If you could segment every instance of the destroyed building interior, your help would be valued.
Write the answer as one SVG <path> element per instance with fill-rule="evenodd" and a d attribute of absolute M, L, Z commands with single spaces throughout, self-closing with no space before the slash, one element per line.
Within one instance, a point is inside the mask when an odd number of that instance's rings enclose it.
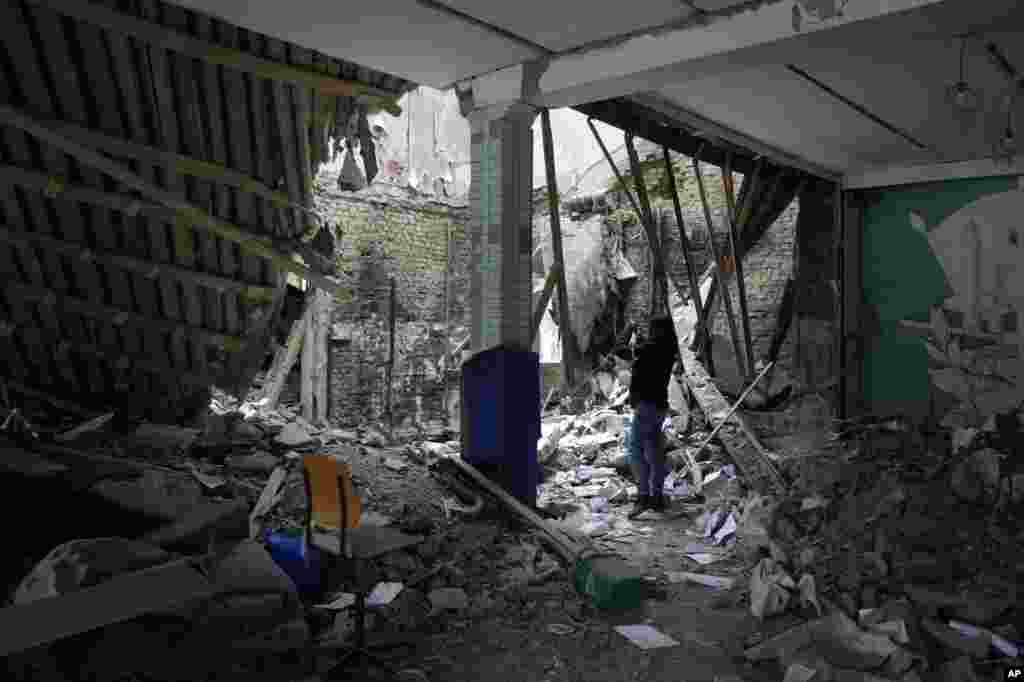
<path fill-rule="evenodd" d="M 0 5 L 0 501 L 6 524 L 0 611 L 0 677 L 20 682 L 316 682 L 332 680 L 615 682 L 986 682 L 1024 678 L 1023 533 L 1024 486 L 1024 157 L 1018 149 L 1024 86 L 1024 7 L 1013 0 L 648 0 L 595 10 L 592 4 L 441 0 L 270 3 L 223 0 L 4 0 Z M 667 406 L 642 444 L 641 357 L 657 344 L 659 319 L 675 331 Z M 667 463 L 663 489 L 646 491 L 645 468 L 651 442 Z"/>

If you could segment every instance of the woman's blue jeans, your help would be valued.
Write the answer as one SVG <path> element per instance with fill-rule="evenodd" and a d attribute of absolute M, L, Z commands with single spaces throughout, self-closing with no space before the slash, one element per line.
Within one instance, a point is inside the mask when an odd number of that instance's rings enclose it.
<path fill-rule="evenodd" d="M 667 472 L 662 426 L 667 412 L 651 402 L 641 402 L 635 408 L 632 420 L 629 459 L 637 483 L 639 495 L 646 496 L 662 493 Z"/>

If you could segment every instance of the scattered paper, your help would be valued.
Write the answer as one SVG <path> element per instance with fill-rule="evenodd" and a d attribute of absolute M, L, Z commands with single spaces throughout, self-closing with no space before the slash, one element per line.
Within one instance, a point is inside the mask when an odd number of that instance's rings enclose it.
<path fill-rule="evenodd" d="M 334 601 L 323 604 L 315 605 L 314 608 L 326 610 L 342 610 L 354 605 L 356 599 L 356 595 L 351 593 L 341 593 Z"/>
<path fill-rule="evenodd" d="M 625 637 L 638 647 L 644 650 L 676 646 L 680 643 L 649 625 L 624 625 L 615 628 L 618 633 Z"/>
<path fill-rule="evenodd" d="M 404 584 L 399 582 L 383 582 L 378 584 L 368 596 L 366 602 L 367 606 L 381 606 L 389 604 L 393 601 L 404 588 Z"/>
<path fill-rule="evenodd" d="M 714 540 L 716 545 L 721 545 L 731 536 L 737 531 L 737 522 L 734 514 L 730 513 L 721 527 L 714 534 Z"/>
<path fill-rule="evenodd" d="M 712 537 L 721 525 L 723 521 L 723 514 L 720 510 L 716 510 L 707 517 L 704 529 L 704 537 L 708 538 Z"/>
<path fill-rule="evenodd" d="M 720 556 L 712 553 L 689 553 L 684 555 L 687 558 L 701 565 L 708 565 L 719 560 Z"/>

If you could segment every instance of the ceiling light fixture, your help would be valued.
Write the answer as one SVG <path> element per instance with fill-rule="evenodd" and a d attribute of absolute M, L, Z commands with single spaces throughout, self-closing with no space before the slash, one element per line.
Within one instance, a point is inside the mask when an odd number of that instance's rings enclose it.
<path fill-rule="evenodd" d="M 980 107 L 981 99 L 979 91 L 968 83 L 965 76 L 967 36 L 961 36 L 961 43 L 959 69 L 959 80 L 947 88 L 947 98 L 956 113 L 969 115 L 977 112 Z"/>
<path fill-rule="evenodd" d="M 1020 84 L 1013 84 L 1011 93 L 1005 99 L 1006 103 L 1006 114 L 1005 123 L 1002 127 L 999 135 L 995 142 L 993 153 L 993 159 L 1000 165 L 1008 166 L 1013 164 L 1019 152 L 1019 144 L 1014 117 L 1014 109 L 1017 99 L 1016 95 L 1019 90 Z"/>

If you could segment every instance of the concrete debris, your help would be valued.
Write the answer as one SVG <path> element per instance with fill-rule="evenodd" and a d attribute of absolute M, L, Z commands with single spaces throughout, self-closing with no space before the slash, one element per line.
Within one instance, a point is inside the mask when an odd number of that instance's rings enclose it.
<path fill-rule="evenodd" d="M 777 562 L 769 558 L 765 558 L 760 561 L 751 574 L 750 583 L 750 593 L 751 613 L 761 621 L 767 617 L 781 613 L 788 607 L 791 596 L 791 590 L 796 589 L 796 584 L 793 579 Z"/>
<path fill-rule="evenodd" d="M 279 465 L 279 459 L 270 453 L 265 451 L 256 451 L 251 454 L 246 455 L 230 456 L 225 459 L 225 464 L 228 468 L 240 471 L 269 474 Z"/>
<path fill-rule="evenodd" d="M 297 423 L 290 423 L 285 425 L 279 434 L 274 438 L 276 443 L 289 447 L 300 447 L 311 443 L 313 439 L 309 431 L 304 427 Z"/>
<path fill-rule="evenodd" d="M 465 591 L 459 588 L 442 588 L 431 591 L 428 596 L 434 613 L 447 610 L 462 611 L 468 608 L 468 598 Z"/>

